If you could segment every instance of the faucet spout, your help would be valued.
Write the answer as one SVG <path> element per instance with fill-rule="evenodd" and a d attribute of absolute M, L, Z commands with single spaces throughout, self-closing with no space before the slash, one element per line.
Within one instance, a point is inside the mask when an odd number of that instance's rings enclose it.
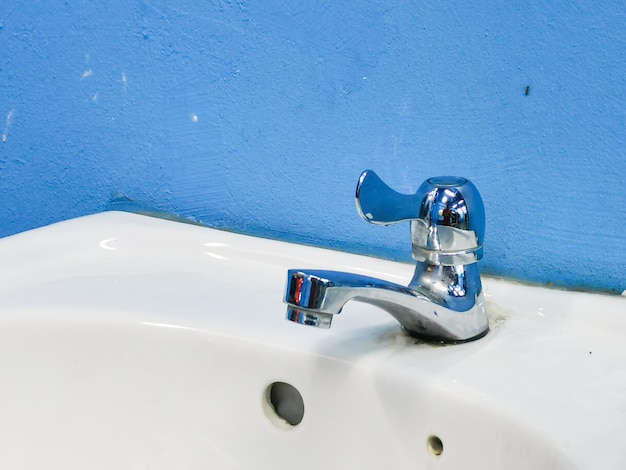
<path fill-rule="evenodd" d="M 455 282 L 446 288 L 439 282 L 434 282 L 434 271 L 439 271 L 425 265 L 421 274 L 413 277 L 423 284 L 417 287 L 412 283 L 406 286 L 371 277 L 344 272 L 321 270 L 289 270 L 285 298 L 287 305 L 287 319 L 297 323 L 324 328 L 330 328 L 333 316 L 340 313 L 344 305 L 351 300 L 375 305 L 393 316 L 405 329 L 411 335 L 431 340 L 450 342 L 461 342 L 476 339 L 487 333 L 488 327 L 482 292 L 476 291 L 466 283 L 474 276 L 446 275 Z M 429 284 L 422 283 L 425 278 L 430 280 Z"/>

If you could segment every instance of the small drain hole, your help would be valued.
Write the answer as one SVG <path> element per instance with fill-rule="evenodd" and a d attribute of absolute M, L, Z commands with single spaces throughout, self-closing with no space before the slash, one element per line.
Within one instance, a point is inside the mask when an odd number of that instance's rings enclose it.
<path fill-rule="evenodd" d="M 304 404 L 303 399 L 299 391 L 290 384 L 282 382 L 273 382 L 266 390 L 266 396 L 275 414 L 291 426 L 297 426 L 302 421 L 304 414 Z"/>
<path fill-rule="evenodd" d="M 441 439 L 437 436 L 433 435 L 430 435 L 428 439 L 427 443 L 429 451 L 436 456 L 438 456 L 442 454 L 443 450 L 443 443 Z"/>

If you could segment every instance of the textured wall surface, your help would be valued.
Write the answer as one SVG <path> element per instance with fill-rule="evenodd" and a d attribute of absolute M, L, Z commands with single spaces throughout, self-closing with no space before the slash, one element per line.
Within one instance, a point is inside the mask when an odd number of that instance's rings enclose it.
<path fill-rule="evenodd" d="M 0 19 L 0 237 L 65 219 L 126 205 L 180 215 L 208 225 L 398 259 L 410 260 L 409 224 L 380 228 L 360 221 L 354 206 L 354 188 L 361 169 L 374 168 L 395 190 L 410 193 L 429 175 L 452 174 L 470 177 L 482 192 L 487 214 L 484 271 L 527 280 L 618 291 L 626 290 L 626 144 L 626 6 L 622 0 L 607 1 L 459 2 L 455 5 L 426 2 L 290 2 L 115 0 L 108 2 L 3 0 Z"/>

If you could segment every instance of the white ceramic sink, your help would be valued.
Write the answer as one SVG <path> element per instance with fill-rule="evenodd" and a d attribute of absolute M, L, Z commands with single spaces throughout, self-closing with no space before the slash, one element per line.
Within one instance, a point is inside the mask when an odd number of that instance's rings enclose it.
<path fill-rule="evenodd" d="M 0 468 L 17 469 L 427 469 L 626 469 L 626 298 L 543 289 L 487 278 L 483 279 L 490 310 L 491 331 L 483 340 L 452 346 L 427 345 L 405 335 L 398 324 L 386 313 L 366 304 L 349 303 L 326 331 L 285 322 L 283 292 L 287 268 L 322 268 L 361 273 L 407 284 L 413 266 L 251 237 L 127 213 L 111 212 L 65 222 L 0 240 Z M 278 417 L 268 397 L 271 383 L 290 383 L 302 396 L 305 412 L 295 427 Z M 271 397 L 281 413 L 293 403 L 277 387 Z"/>

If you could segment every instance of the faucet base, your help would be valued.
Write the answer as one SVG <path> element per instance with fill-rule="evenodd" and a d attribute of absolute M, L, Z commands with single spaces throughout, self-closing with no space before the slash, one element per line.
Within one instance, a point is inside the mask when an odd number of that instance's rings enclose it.
<path fill-rule="evenodd" d="M 482 332 L 472 337 L 465 339 L 452 339 L 440 336 L 432 335 L 422 334 L 409 330 L 405 327 L 402 327 L 405 332 L 410 336 L 430 344 L 447 345 L 452 345 L 466 343 L 474 341 L 482 338 L 486 336 L 489 331 L 488 327 Z"/>

